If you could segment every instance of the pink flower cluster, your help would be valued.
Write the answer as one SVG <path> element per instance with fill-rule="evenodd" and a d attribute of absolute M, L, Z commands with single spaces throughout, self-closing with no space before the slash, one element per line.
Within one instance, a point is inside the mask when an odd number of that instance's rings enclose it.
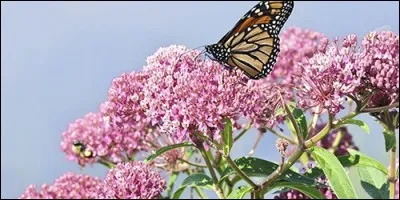
<path fill-rule="evenodd" d="M 166 182 L 162 179 L 160 174 L 152 169 L 150 165 L 145 164 L 141 162 L 131 162 L 129 163 L 120 163 L 114 168 L 109 171 L 104 181 L 101 181 L 99 178 L 86 175 L 80 175 L 69 172 L 59 178 L 51 185 L 44 184 L 39 191 L 36 190 L 34 185 L 30 185 L 20 197 L 22 199 L 96 199 L 100 198 L 119 199 L 154 199 L 159 198 L 161 193 L 166 189 Z"/>
<path fill-rule="evenodd" d="M 112 85 L 108 92 L 108 97 L 107 101 L 103 103 L 100 107 L 100 111 L 104 116 L 109 117 L 109 122 L 111 126 L 123 132 L 133 132 L 138 131 L 137 135 L 146 135 L 143 133 L 138 133 L 145 131 L 149 124 L 149 120 L 144 113 L 144 109 L 141 107 L 140 103 L 144 98 L 142 91 L 146 80 L 149 77 L 143 73 L 131 72 L 133 73 L 125 73 L 120 76 L 112 81 Z"/>
<path fill-rule="evenodd" d="M 297 94 L 299 98 L 298 105 L 304 108 L 313 108 L 315 111 L 317 107 L 328 110 L 332 114 L 336 114 L 343 108 L 344 100 L 347 95 L 359 96 L 359 93 L 368 89 L 376 89 L 381 90 L 380 94 L 373 98 L 376 105 L 377 98 L 382 99 L 389 99 L 389 103 L 398 101 L 399 83 L 399 35 L 392 32 L 385 31 L 381 32 L 373 32 L 364 37 L 362 42 L 361 49 L 357 49 L 357 39 L 355 35 L 350 35 L 343 40 L 340 48 L 337 40 L 332 44 L 326 47 L 326 51 L 321 50 L 317 52 L 308 60 L 299 64 L 304 69 L 300 76 L 299 87 Z M 324 38 L 322 46 L 326 46 Z"/>
<path fill-rule="evenodd" d="M 166 188 L 166 182 L 161 177 L 159 173 L 152 170 L 149 165 L 147 165 L 141 162 L 131 162 L 127 163 L 120 163 L 116 165 L 116 167 L 110 170 L 105 179 L 97 198 L 106 199 L 158 199 L 160 195 Z"/>
<path fill-rule="evenodd" d="M 330 131 L 326 137 L 325 137 L 320 141 L 319 141 L 317 145 L 322 147 L 326 149 L 331 149 L 332 147 L 336 156 L 340 156 L 347 155 L 348 153 L 347 149 L 351 149 L 358 150 L 358 148 L 354 143 L 352 136 L 349 132 L 347 128 L 348 127 L 340 127 L 340 128 Z M 338 144 L 333 148 L 334 141 L 336 140 L 339 135 L 339 133 L 341 138 Z M 321 130 L 325 125 L 321 124 L 318 124 L 316 128 L 317 131 Z"/>
<path fill-rule="evenodd" d="M 150 164 L 167 171 L 181 171 L 187 169 L 187 164 L 179 161 L 181 159 L 185 159 L 185 150 L 188 150 L 184 147 L 182 148 L 178 148 L 172 149 L 162 154 L 152 161 Z M 159 149 L 163 147 L 168 146 L 179 143 L 180 141 L 176 139 L 173 135 L 164 134 L 160 132 L 156 127 L 149 133 L 154 140 L 149 141 L 150 145 L 149 151 L 144 155 L 148 156 L 153 153 Z"/>
<path fill-rule="evenodd" d="M 389 31 L 383 31 L 381 32 L 372 32 L 366 36 L 364 38 L 362 42 L 362 50 L 359 62 L 361 66 L 365 69 L 365 74 L 363 78 L 363 89 L 365 88 L 378 89 L 391 100 L 390 104 L 394 101 L 398 101 L 399 95 L 399 35 Z"/>
<path fill-rule="evenodd" d="M 144 72 L 150 75 L 143 90 L 144 99 L 140 104 L 146 108 L 146 113 L 152 120 L 152 124 L 160 126 L 161 132 L 173 135 L 182 140 L 187 139 L 189 132 L 198 131 L 215 139 L 219 138 L 219 132 L 223 127 L 223 118 L 228 117 L 234 120 L 234 124 L 238 127 L 237 119 L 242 116 L 247 117 L 256 123 L 268 122 L 271 120 L 270 116 L 265 116 L 266 113 L 272 113 L 276 108 L 277 93 L 270 84 L 264 85 L 248 79 L 240 70 L 229 71 L 219 64 L 210 60 L 201 61 L 195 59 L 199 52 L 195 51 L 190 51 L 186 48 L 182 46 L 172 46 L 165 48 L 161 48 L 152 56 L 147 59 L 147 64 L 144 68 Z"/>
<path fill-rule="evenodd" d="M 305 63 L 301 64 L 304 70 L 300 78 L 301 82 L 298 93 L 297 94 L 299 98 L 298 105 L 304 108 L 312 108 L 316 109 L 319 107 L 319 112 L 326 108 L 330 113 L 335 114 L 344 108 L 345 95 L 353 93 L 360 84 L 364 70 L 355 62 L 358 57 L 356 50 L 357 40 L 355 35 L 350 35 L 342 41 L 342 46 L 340 48 L 337 40 L 327 48 L 326 53 L 317 53 Z"/>
<path fill-rule="evenodd" d="M 275 196 L 274 199 L 310 199 L 310 198 L 301 192 L 300 192 L 296 190 L 290 190 L 288 191 L 279 193 L 279 195 Z M 321 191 L 320 192 L 324 195 L 326 199 L 338 199 L 336 195 L 334 194 L 333 190 L 329 187 L 322 187 L 318 189 Z M 323 184 L 327 184 L 328 180 L 327 181 L 326 177 L 322 177 L 317 179 L 318 182 Z"/>
<path fill-rule="evenodd" d="M 113 162 L 121 162 L 126 156 L 130 156 L 133 151 L 141 149 L 141 135 L 134 132 L 123 132 L 119 129 L 115 129 L 107 124 L 107 120 L 99 113 L 88 113 L 82 118 L 76 120 L 68 126 L 68 129 L 64 132 L 62 134 L 63 139 L 61 143 L 61 149 L 66 153 L 69 160 L 75 160 L 82 166 L 96 162 L 97 162 L 100 157 L 105 158 Z M 79 142 L 83 144 L 85 148 L 93 152 L 93 157 L 86 157 L 76 153 L 72 150 L 74 142 Z"/>
<path fill-rule="evenodd" d="M 55 182 L 51 185 L 44 184 L 39 191 L 36 190 L 34 185 L 30 185 L 20 197 L 20 199 L 73 199 L 91 199 L 96 198 L 98 189 L 102 183 L 97 177 L 93 177 L 86 175 L 80 175 L 69 172 L 55 180 Z"/>
<path fill-rule="evenodd" d="M 316 53 L 319 52 L 324 51 L 329 41 L 327 37 L 323 34 L 306 29 L 302 29 L 297 27 L 290 27 L 281 33 L 280 37 L 281 39 L 280 48 L 280 52 L 278 56 L 277 61 L 272 72 L 267 78 L 271 82 L 279 82 L 284 85 L 288 85 L 292 87 L 299 83 L 298 76 L 302 74 L 303 69 L 299 64 L 304 63 Z"/>

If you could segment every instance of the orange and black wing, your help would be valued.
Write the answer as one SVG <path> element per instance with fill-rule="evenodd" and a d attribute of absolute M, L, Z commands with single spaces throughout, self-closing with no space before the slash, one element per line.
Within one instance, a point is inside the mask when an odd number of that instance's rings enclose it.
<path fill-rule="evenodd" d="M 273 32 L 278 35 L 280 30 L 288 18 L 292 11 L 294 6 L 293 1 L 262 1 L 256 5 L 243 16 L 237 23 L 232 30 L 227 33 L 219 42 L 219 44 L 223 44 L 230 38 L 235 34 L 241 32 L 247 28 L 259 24 L 270 24 L 274 28 Z"/>
<path fill-rule="evenodd" d="M 235 34 L 231 37 L 225 42 L 229 45 L 231 56 L 227 59 L 226 63 L 230 66 L 234 68 L 239 68 L 245 72 L 250 78 L 254 79 L 258 79 L 262 78 L 266 76 L 271 72 L 274 65 L 279 52 L 279 45 L 280 41 L 279 38 L 273 31 L 274 28 L 269 24 L 257 24 L 251 26 L 240 32 Z"/>

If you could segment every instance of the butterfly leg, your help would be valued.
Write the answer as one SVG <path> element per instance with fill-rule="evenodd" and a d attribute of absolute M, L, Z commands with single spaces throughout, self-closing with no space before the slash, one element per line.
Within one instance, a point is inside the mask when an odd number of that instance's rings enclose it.
<path fill-rule="evenodd" d="M 235 69 L 233 67 L 228 65 L 224 63 L 223 64 L 223 65 L 226 69 L 231 70 Z"/>

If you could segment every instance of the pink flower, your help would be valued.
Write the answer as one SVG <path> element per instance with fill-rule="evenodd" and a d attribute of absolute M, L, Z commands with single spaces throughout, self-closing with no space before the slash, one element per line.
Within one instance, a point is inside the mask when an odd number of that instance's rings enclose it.
<path fill-rule="evenodd" d="M 172 135 L 179 140 L 186 140 L 191 132 L 198 131 L 217 140 L 220 138 L 219 133 L 223 127 L 223 118 L 228 117 L 233 120 L 235 127 L 238 128 L 237 118 L 243 116 L 257 123 L 265 122 L 269 121 L 269 116 L 265 116 L 265 112 L 270 114 L 275 108 L 269 105 L 275 106 L 275 101 L 269 99 L 276 99 L 276 92 L 270 84 L 264 85 L 248 79 L 240 70 L 235 70 L 229 71 L 219 64 L 208 59 L 204 61 L 194 59 L 200 53 L 196 51 L 191 51 L 182 46 L 172 46 L 165 48 L 161 48 L 153 55 L 147 59 L 147 64 L 144 68 L 144 72 L 150 75 L 143 90 L 144 98 L 141 104 L 146 110 L 146 115 L 150 117 L 153 125 L 160 125 L 160 132 Z"/>
<path fill-rule="evenodd" d="M 329 132 L 327 136 L 326 136 L 320 141 L 319 141 L 317 145 L 323 147 L 323 148 L 328 149 L 333 148 L 333 151 L 334 149 L 334 154 L 337 156 L 341 156 L 349 154 L 348 153 L 347 149 L 353 149 L 358 150 L 358 148 L 354 143 L 352 136 L 349 132 L 347 128 L 348 127 L 340 127 Z M 342 137 L 336 147 L 333 147 L 333 144 L 337 137 Z M 316 130 L 318 132 L 326 125 L 324 124 L 321 124 L 317 125 Z"/>
<path fill-rule="evenodd" d="M 117 164 L 115 168 L 110 169 L 103 183 L 101 191 L 96 198 L 129 199 L 158 199 L 160 195 L 166 188 L 166 182 L 161 177 L 159 173 L 152 170 L 150 166 L 145 164 L 141 162 L 131 162 L 127 163 L 121 163 Z"/>
<path fill-rule="evenodd" d="M 399 38 L 398 34 L 388 31 L 384 31 L 380 32 L 372 32 L 365 36 L 362 42 L 362 50 L 359 61 L 361 67 L 363 67 L 365 71 L 365 75 L 363 77 L 363 88 L 378 89 L 384 93 L 393 101 L 398 101 L 399 95 Z"/>
<path fill-rule="evenodd" d="M 109 118 L 110 125 L 115 129 L 119 129 L 123 132 L 135 131 L 142 132 L 146 132 L 149 124 L 149 120 L 144 113 L 144 110 L 140 104 L 141 101 L 143 101 L 144 97 L 142 90 L 146 80 L 149 77 L 144 73 L 133 72 L 128 74 L 126 72 L 119 77 L 113 80 L 112 85 L 108 92 L 108 100 L 100 106 L 100 110 L 103 115 Z"/>
<path fill-rule="evenodd" d="M 326 53 L 317 53 L 305 63 L 300 64 L 304 70 L 302 75 L 300 77 L 301 83 L 297 94 L 300 99 L 298 103 L 300 107 L 307 108 L 313 108 L 320 107 L 328 110 L 329 113 L 335 114 L 345 107 L 343 106 L 346 95 L 353 93 L 360 84 L 361 80 L 360 80 L 364 73 L 363 69 L 355 62 L 358 57 L 356 50 L 357 39 L 355 35 L 350 35 L 343 40 L 342 44 L 342 48 L 340 48 L 337 41 L 328 47 Z"/>
<path fill-rule="evenodd" d="M 281 37 L 280 52 L 278 56 L 277 61 L 272 72 L 267 79 L 270 79 L 270 82 L 279 82 L 284 85 L 288 85 L 292 87 L 298 83 L 298 75 L 301 75 L 303 70 L 299 63 L 304 63 L 316 53 L 321 51 L 324 52 L 328 43 L 328 38 L 323 34 L 306 29 L 303 29 L 295 27 L 291 27 L 282 32 Z"/>
<path fill-rule="evenodd" d="M 96 198 L 97 194 L 99 190 L 99 186 L 102 184 L 99 178 L 86 175 L 80 175 L 69 172 L 55 180 L 55 182 L 51 185 L 43 184 L 40 190 L 36 190 L 34 185 L 30 185 L 20 197 L 20 199 L 82 199 L 91 199 Z"/>
<path fill-rule="evenodd" d="M 75 160 L 82 166 L 98 161 L 100 157 L 108 159 L 113 162 L 119 162 L 124 160 L 125 156 L 131 156 L 132 152 L 142 149 L 142 138 L 141 132 L 129 132 L 130 130 L 123 132 L 108 125 L 107 120 L 99 113 L 88 113 L 82 118 L 76 120 L 68 126 L 68 129 L 64 132 L 62 134 L 63 139 L 61 143 L 61 149 L 66 153 L 69 160 Z M 91 157 L 87 157 L 74 151 L 73 146 L 74 142 L 79 142 L 83 144 L 85 148 L 91 151 L 93 155 Z"/>
<path fill-rule="evenodd" d="M 176 148 L 168 151 L 162 154 L 150 163 L 159 168 L 161 168 L 167 171 L 182 171 L 188 169 L 187 163 L 183 163 L 178 160 L 182 159 L 187 160 L 189 159 L 185 158 L 185 153 L 188 149 L 184 147 L 182 148 Z M 153 129 L 149 131 L 149 138 L 153 138 L 147 141 L 150 147 L 149 151 L 146 153 L 146 157 L 150 155 L 160 148 L 180 143 L 181 142 L 174 137 L 170 135 L 166 134 L 161 134 L 158 128 L 154 127 Z"/>
<path fill-rule="evenodd" d="M 275 196 L 274 199 L 310 199 L 309 197 L 302 193 L 296 190 L 290 190 L 288 191 L 279 193 L 279 195 Z M 319 188 L 320 192 L 324 195 L 326 199 L 338 199 L 336 195 L 334 194 L 333 190 L 329 187 L 323 187 Z M 327 184 L 328 180 L 327 181 L 326 177 L 322 177 L 317 179 L 318 182 L 323 184 Z"/>
<path fill-rule="evenodd" d="M 147 150 L 148 146 L 144 145 L 145 141 L 152 140 L 148 135 L 150 127 L 150 119 L 145 114 L 145 110 L 139 103 L 144 100 L 143 88 L 148 77 L 145 73 L 139 72 L 123 73 L 120 77 L 114 79 L 108 93 L 108 99 L 100 107 L 100 112 L 107 120 L 112 129 L 117 130 L 126 136 L 122 142 L 125 147 L 129 155 L 138 149 L 143 150 Z"/>

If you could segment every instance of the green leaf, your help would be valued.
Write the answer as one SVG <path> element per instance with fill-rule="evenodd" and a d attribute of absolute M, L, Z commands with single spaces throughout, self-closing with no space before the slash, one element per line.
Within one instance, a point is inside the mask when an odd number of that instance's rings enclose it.
<path fill-rule="evenodd" d="M 368 134 L 370 133 L 370 130 L 368 125 L 364 122 L 360 120 L 352 119 L 348 119 L 346 120 L 341 122 L 337 124 L 338 128 L 339 126 L 343 126 L 347 124 L 351 124 L 356 125 L 360 127 Z"/>
<path fill-rule="evenodd" d="M 303 139 L 307 138 L 308 135 L 307 124 L 306 118 L 302 110 L 298 109 L 299 108 L 294 108 L 294 110 L 292 112 L 294 117 L 302 135 Z"/>
<path fill-rule="evenodd" d="M 275 116 L 278 116 L 284 114 L 284 109 L 283 107 L 279 107 L 275 113 Z M 289 101 L 291 102 L 287 103 L 288 107 L 289 107 L 290 111 L 294 111 L 292 110 L 296 107 L 296 103 L 293 101 Z"/>
<path fill-rule="evenodd" d="M 296 131 L 295 130 L 294 125 L 293 125 L 288 117 L 286 117 L 285 122 L 285 123 L 290 131 L 292 137 L 297 139 Z"/>
<path fill-rule="evenodd" d="M 349 153 L 349 155 L 337 157 L 340 162 L 344 167 L 359 166 L 365 166 L 372 167 L 378 170 L 379 170 L 386 175 L 388 174 L 388 170 L 387 170 L 386 166 L 381 163 L 373 158 L 365 155 L 358 151 L 351 149 L 347 149 Z"/>
<path fill-rule="evenodd" d="M 374 199 L 389 199 L 389 189 L 387 181 L 387 175 L 386 175 L 379 170 L 375 168 L 364 166 L 358 166 L 357 168 L 359 176 L 361 181 L 361 185 L 368 194 Z"/>
<path fill-rule="evenodd" d="M 188 142 L 185 143 L 182 143 L 166 146 L 159 149 L 154 153 L 146 158 L 144 161 L 146 163 L 150 162 L 155 159 L 155 158 L 168 151 L 173 149 L 178 148 L 189 146 L 193 146 L 194 145 Z"/>
<path fill-rule="evenodd" d="M 190 159 L 194 152 L 193 148 L 188 148 L 185 152 L 185 157 L 188 159 Z"/>
<path fill-rule="evenodd" d="M 303 193 L 309 197 L 313 199 L 326 199 L 324 195 L 322 195 L 320 191 L 313 186 L 307 185 L 302 183 L 290 182 L 285 181 L 281 181 L 273 184 L 269 188 L 269 190 L 275 188 L 279 188 L 281 187 L 293 189 L 297 190 Z"/>
<path fill-rule="evenodd" d="M 168 197 L 171 197 L 174 185 L 177 179 L 178 175 L 178 173 L 177 172 L 173 172 L 169 178 L 168 180 L 167 187 L 167 191 Z"/>
<path fill-rule="evenodd" d="M 225 118 L 224 120 L 225 122 L 224 131 L 223 129 L 222 136 L 224 144 L 223 147 L 224 155 L 229 155 L 232 147 L 233 142 L 232 135 L 232 123 L 230 119 L 229 118 Z"/>
<path fill-rule="evenodd" d="M 321 175 L 325 175 L 324 174 L 323 170 L 316 166 L 312 168 L 307 171 L 304 175 L 310 178 L 316 179 L 317 178 L 323 176 Z"/>
<path fill-rule="evenodd" d="M 335 155 L 331 153 L 327 150 L 319 147 L 313 147 L 311 154 L 314 159 L 319 165 L 328 179 L 333 190 L 339 199 L 345 198 L 343 199 L 357 199 L 357 195 L 356 195 L 354 187 L 351 182 L 345 170 Z"/>
<path fill-rule="evenodd" d="M 242 199 L 246 193 L 250 192 L 253 189 L 250 187 L 246 186 L 242 186 L 237 189 L 232 191 L 227 197 L 227 199 Z"/>
<path fill-rule="evenodd" d="M 279 165 L 272 162 L 252 157 L 242 157 L 234 161 L 238 168 L 242 170 L 247 176 L 254 177 L 267 177 L 275 171 L 279 166 Z M 277 180 L 284 180 L 292 182 L 298 182 L 307 184 L 323 185 L 312 179 L 295 172 L 293 170 L 289 170 Z M 221 175 L 220 181 L 229 176 L 236 173 L 231 167 L 227 167 Z"/>
<path fill-rule="evenodd" d="M 385 142 L 385 149 L 387 153 L 390 149 L 392 149 L 396 144 L 396 137 L 395 133 L 386 129 L 386 130 L 383 131 Z"/>
<path fill-rule="evenodd" d="M 184 179 L 181 185 L 177 191 L 174 194 L 172 198 L 173 199 L 179 199 L 179 198 L 187 186 L 188 187 L 199 187 L 207 189 L 212 189 L 213 187 L 212 179 L 208 176 L 204 174 L 192 174 Z"/>
<path fill-rule="evenodd" d="M 300 157 L 299 160 L 303 166 L 307 166 L 307 165 L 309 162 L 309 157 L 307 153 L 303 153 Z"/>
<path fill-rule="evenodd" d="M 393 118 L 393 127 L 398 127 L 399 125 L 399 115 L 400 113 L 397 112 Z"/>
<path fill-rule="evenodd" d="M 286 115 L 285 122 L 290 131 L 291 135 L 293 138 L 297 138 L 297 135 L 294 125 L 289 118 L 289 116 L 288 118 Z M 293 114 L 293 110 L 295 109 L 295 105 L 286 105 L 288 104 L 284 105 L 284 107 L 285 113 L 289 113 L 289 112 Z"/>
<path fill-rule="evenodd" d="M 290 118 L 286 117 L 285 122 L 288 128 L 289 129 L 292 136 L 292 137 L 296 138 L 296 135 L 295 130 L 293 125 L 289 119 Z M 296 106 L 296 103 L 294 101 L 292 101 L 288 103 L 287 102 L 287 106 L 290 111 L 290 112 L 294 112 L 293 111 Z M 281 107 L 279 108 L 278 108 L 275 114 L 275 116 L 279 116 L 284 114 L 285 113 L 285 108 Z"/>

